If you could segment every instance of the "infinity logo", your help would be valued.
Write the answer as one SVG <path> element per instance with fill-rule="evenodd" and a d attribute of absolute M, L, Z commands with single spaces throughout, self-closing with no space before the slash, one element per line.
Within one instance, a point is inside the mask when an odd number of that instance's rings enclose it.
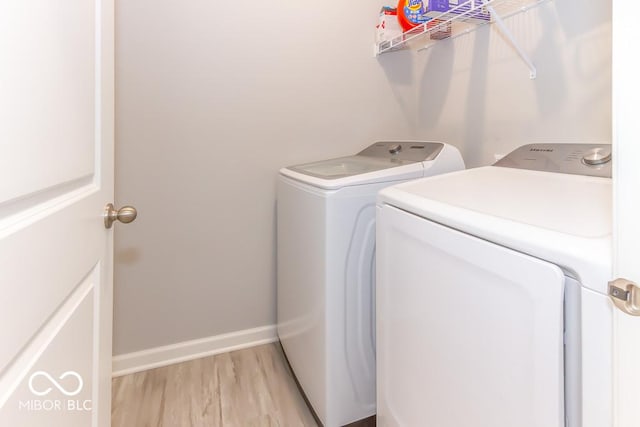
<path fill-rule="evenodd" d="M 39 396 L 43 396 L 48 394 L 52 391 L 52 387 L 49 387 L 43 391 L 38 391 L 34 389 L 33 382 L 35 377 L 42 376 L 44 377 L 62 393 L 67 396 L 74 396 L 78 394 L 82 390 L 83 386 L 83 381 L 81 376 L 77 372 L 73 371 L 68 371 L 62 374 L 59 378 L 59 380 L 62 380 L 69 376 L 75 377 L 78 382 L 78 387 L 72 391 L 68 391 L 64 388 L 52 377 L 48 373 L 44 371 L 36 371 L 30 376 L 29 383 L 29 388 L 33 394 Z"/>

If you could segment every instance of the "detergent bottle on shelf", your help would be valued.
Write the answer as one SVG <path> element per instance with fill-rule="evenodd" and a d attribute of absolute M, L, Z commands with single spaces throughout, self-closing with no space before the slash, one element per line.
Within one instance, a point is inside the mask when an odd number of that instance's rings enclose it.
<path fill-rule="evenodd" d="M 400 24 L 405 32 L 417 26 L 430 20 L 430 18 L 426 16 L 427 8 L 426 2 L 422 0 L 400 0 L 398 4 L 397 11 L 398 20 Z"/>
<path fill-rule="evenodd" d="M 419 25 L 426 23 L 426 27 L 429 32 L 430 39 L 435 40 L 441 40 L 451 36 L 451 22 L 433 18 L 432 16 L 440 16 L 441 12 L 434 13 L 429 11 L 428 6 L 431 2 L 428 0 L 400 0 L 397 9 L 398 20 L 405 33 Z"/>

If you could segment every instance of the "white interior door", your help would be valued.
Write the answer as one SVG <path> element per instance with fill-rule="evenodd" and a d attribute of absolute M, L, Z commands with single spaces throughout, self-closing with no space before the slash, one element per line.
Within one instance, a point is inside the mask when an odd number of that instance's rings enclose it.
<path fill-rule="evenodd" d="M 640 40 L 636 17 L 640 11 L 638 3 L 619 0 L 613 0 L 613 86 L 614 210 L 614 276 L 640 283 L 640 168 L 637 163 L 640 158 L 640 120 L 638 120 L 638 107 L 640 103 L 640 86 L 637 73 L 637 47 Z M 631 316 L 619 310 L 615 310 L 614 329 L 614 427 L 637 427 L 640 423 L 640 316 Z"/>
<path fill-rule="evenodd" d="M 0 314 L 0 426 L 110 426 L 110 406 L 112 289 L 112 231 L 105 229 L 102 212 L 106 203 L 113 200 L 113 0 L 67 0 L 59 3 L 48 0 L 3 0 L 0 4 Z"/>

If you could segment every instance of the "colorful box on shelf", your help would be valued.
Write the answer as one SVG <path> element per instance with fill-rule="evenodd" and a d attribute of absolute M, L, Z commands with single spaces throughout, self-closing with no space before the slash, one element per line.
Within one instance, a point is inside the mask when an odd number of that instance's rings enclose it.
<path fill-rule="evenodd" d="M 427 5 L 427 15 L 433 17 L 437 16 L 439 12 L 440 13 L 447 12 L 451 8 L 450 4 L 450 0 L 428 0 Z"/>
<path fill-rule="evenodd" d="M 457 19 L 464 22 L 469 22 L 479 24 L 483 24 L 489 22 L 491 18 L 490 14 L 483 4 L 482 0 L 428 0 L 426 15 L 433 18 L 438 17 L 441 19 Z"/>

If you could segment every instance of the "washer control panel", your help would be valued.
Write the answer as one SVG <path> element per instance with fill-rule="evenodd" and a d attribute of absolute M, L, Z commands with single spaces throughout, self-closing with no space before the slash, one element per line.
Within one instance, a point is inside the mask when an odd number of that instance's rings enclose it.
<path fill-rule="evenodd" d="M 518 148 L 494 164 L 496 166 L 533 170 L 610 178 L 612 175 L 611 144 L 594 144 L 550 143 L 548 144 L 530 144 Z"/>
<path fill-rule="evenodd" d="M 389 159 L 393 161 L 420 162 L 425 161 L 434 160 L 443 148 L 444 144 L 440 142 L 426 141 L 380 141 L 371 145 L 356 155 L 363 156 Z"/>

